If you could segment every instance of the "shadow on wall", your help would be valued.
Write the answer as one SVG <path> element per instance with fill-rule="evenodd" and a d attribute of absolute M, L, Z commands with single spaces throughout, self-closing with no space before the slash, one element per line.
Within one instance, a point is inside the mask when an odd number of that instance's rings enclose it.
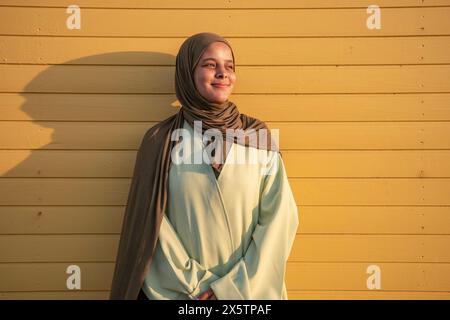
<path fill-rule="evenodd" d="M 172 115 L 178 111 L 174 87 L 174 67 L 175 57 L 169 54 L 150 52 L 118 52 L 91 56 L 69 61 L 62 65 L 53 65 L 48 67 L 25 86 L 22 95 L 24 102 L 20 108 L 33 123 L 20 124 L 16 122 L 11 129 L 21 131 L 9 143 L 12 149 L 33 150 L 24 160 L 5 172 L 3 177 L 93 177 L 95 168 L 80 166 L 75 157 L 71 163 L 52 161 L 58 168 L 46 166 L 41 157 L 35 162 L 33 157 L 35 150 L 63 150 L 74 155 L 82 155 L 81 150 L 136 150 L 144 133 L 154 124 Z M 116 168 L 114 176 L 98 172 L 96 176 L 106 177 L 131 177 L 131 172 Z M 27 204 L 57 204 L 40 197 L 35 203 L 14 203 L 14 205 Z M 51 158 L 50 152 L 45 156 Z M 108 164 L 114 163 L 105 159 Z M 135 61 L 142 62 L 138 66 Z M 74 203 L 57 203 L 61 204 L 76 204 Z M 114 151 L 109 154 L 114 157 Z M 24 201 L 32 200 L 26 197 Z"/>
<path fill-rule="evenodd" d="M 82 265 L 86 262 L 109 262 L 105 269 L 95 271 L 99 277 L 94 284 L 82 286 L 81 290 L 108 291 L 114 266 L 124 211 L 137 149 L 145 132 L 156 123 L 178 112 L 174 86 L 174 69 L 175 57 L 169 54 L 152 52 L 118 52 L 91 56 L 69 61 L 62 65 L 35 66 L 44 70 L 27 84 L 20 96 L 10 95 L 18 106 L 22 100 L 21 110 L 25 113 L 18 120 L 28 121 L 8 121 L 10 136 L 4 141 L 8 144 L 3 177 L 22 179 L 5 179 L 5 191 L 0 200 L 2 205 L 9 206 L 7 224 L 1 227 L 0 234 L 11 235 L 10 253 L 1 253 L 4 262 L 44 262 L 61 263 L 63 279 L 55 286 L 54 277 L 61 279 L 61 273 L 52 276 L 46 273 L 40 284 L 16 285 L 14 291 L 43 291 L 66 290 L 66 267 L 73 263 Z"/>

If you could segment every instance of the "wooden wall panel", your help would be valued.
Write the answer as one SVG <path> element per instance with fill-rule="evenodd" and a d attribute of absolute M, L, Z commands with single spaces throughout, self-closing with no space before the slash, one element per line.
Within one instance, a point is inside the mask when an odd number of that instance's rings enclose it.
<path fill-rule="evenodd" d="M 382 29 L 369 30 L 366 26 L 367 3 L 357 0 L 323 0 L 305 1 L 283 0 L 206 1 L 80 0 L 82 21 L 80 30 L 69 30 L 66 25 L 68 1 L 44 0 L 0 0 L 0 299 L 108 299 L 125 204 L 137 150 L 143 134 L 153 125 L 179 111 L 173 87 L 175 57 L 181 42 L 193 33 L 204 31 L 216 32 L 226 36 L 234 48 L 238 80 L 232 99 L 242 112 L 266 121 L 270 128 L 279 130 L 281 150 L 298 208 L 300 225 L 286 271 L 286 282 L 290 299 L 450 299 L 450 24 L 450 0 L 380 0 Z M 66 267 L 77 264 L 82 270 L 82 290 L 67 290 Z M 381 271 L 381 289 L 368 289 L 367 266 L 378 265 Z"/>

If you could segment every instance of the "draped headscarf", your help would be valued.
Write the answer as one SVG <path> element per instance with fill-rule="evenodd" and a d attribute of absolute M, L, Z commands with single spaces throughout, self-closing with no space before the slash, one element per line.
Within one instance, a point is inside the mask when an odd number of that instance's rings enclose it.
<path fill-rule="evenodd" d="M 269 129 L 264 122 L 241 113 L 233 102 L 228 100 L 222 103 L 213 103 L 205 99 L 196 88 L 194 80 L 194 71 L 203 53 L 212 42 L 222 42 L 228 45 L 232 53 L 234 62 L 234 53 L 229 43 L 222 36 L 212 33 L 199 33 L 190 37 L 183 42 L 176 57 L 175 84 L 176 95 L 181 107 L 176 114 L 160 122 L 148 130 L 142 139 L 137 155 L 125 210 L 110 295 L 110 299 L 119 299 L 136 300 L 150 267 L 155 249 L 164 212 L 166 208 L 168 191 L 168 177 L 171 164 L 171 149 L 180 141 L 172 141 L 172 131 L 183 128 L 183 122 L 187 121 L 194 129 L 194 120 L 201 121 L 202 134 L 209 129 L 219 129 L 226 145 L 228 141 L 267 150 L 279 149 L 271 137 Z M 239 129 L 249 132 L 255 130 L 257 139 L 239 139 L 236 135 L 232 136 L 226 134 L 226 129 Z M 261 143 L 258 138 L 260 129 L 265 129 L 267 134 L 266 143 Z"/>

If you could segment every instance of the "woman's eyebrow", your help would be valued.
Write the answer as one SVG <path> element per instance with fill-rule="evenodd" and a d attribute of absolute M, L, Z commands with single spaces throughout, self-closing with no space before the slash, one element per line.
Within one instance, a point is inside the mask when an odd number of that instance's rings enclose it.
<path fill-rule="evenodd" d="M 208 60 L 212 60 L 216 61 L 216 59 L 212 58 L 206 58 L 202 60 L 204 62 Z M 224 60 L 227 62 L 233 62 L 233 60 Z"/>

